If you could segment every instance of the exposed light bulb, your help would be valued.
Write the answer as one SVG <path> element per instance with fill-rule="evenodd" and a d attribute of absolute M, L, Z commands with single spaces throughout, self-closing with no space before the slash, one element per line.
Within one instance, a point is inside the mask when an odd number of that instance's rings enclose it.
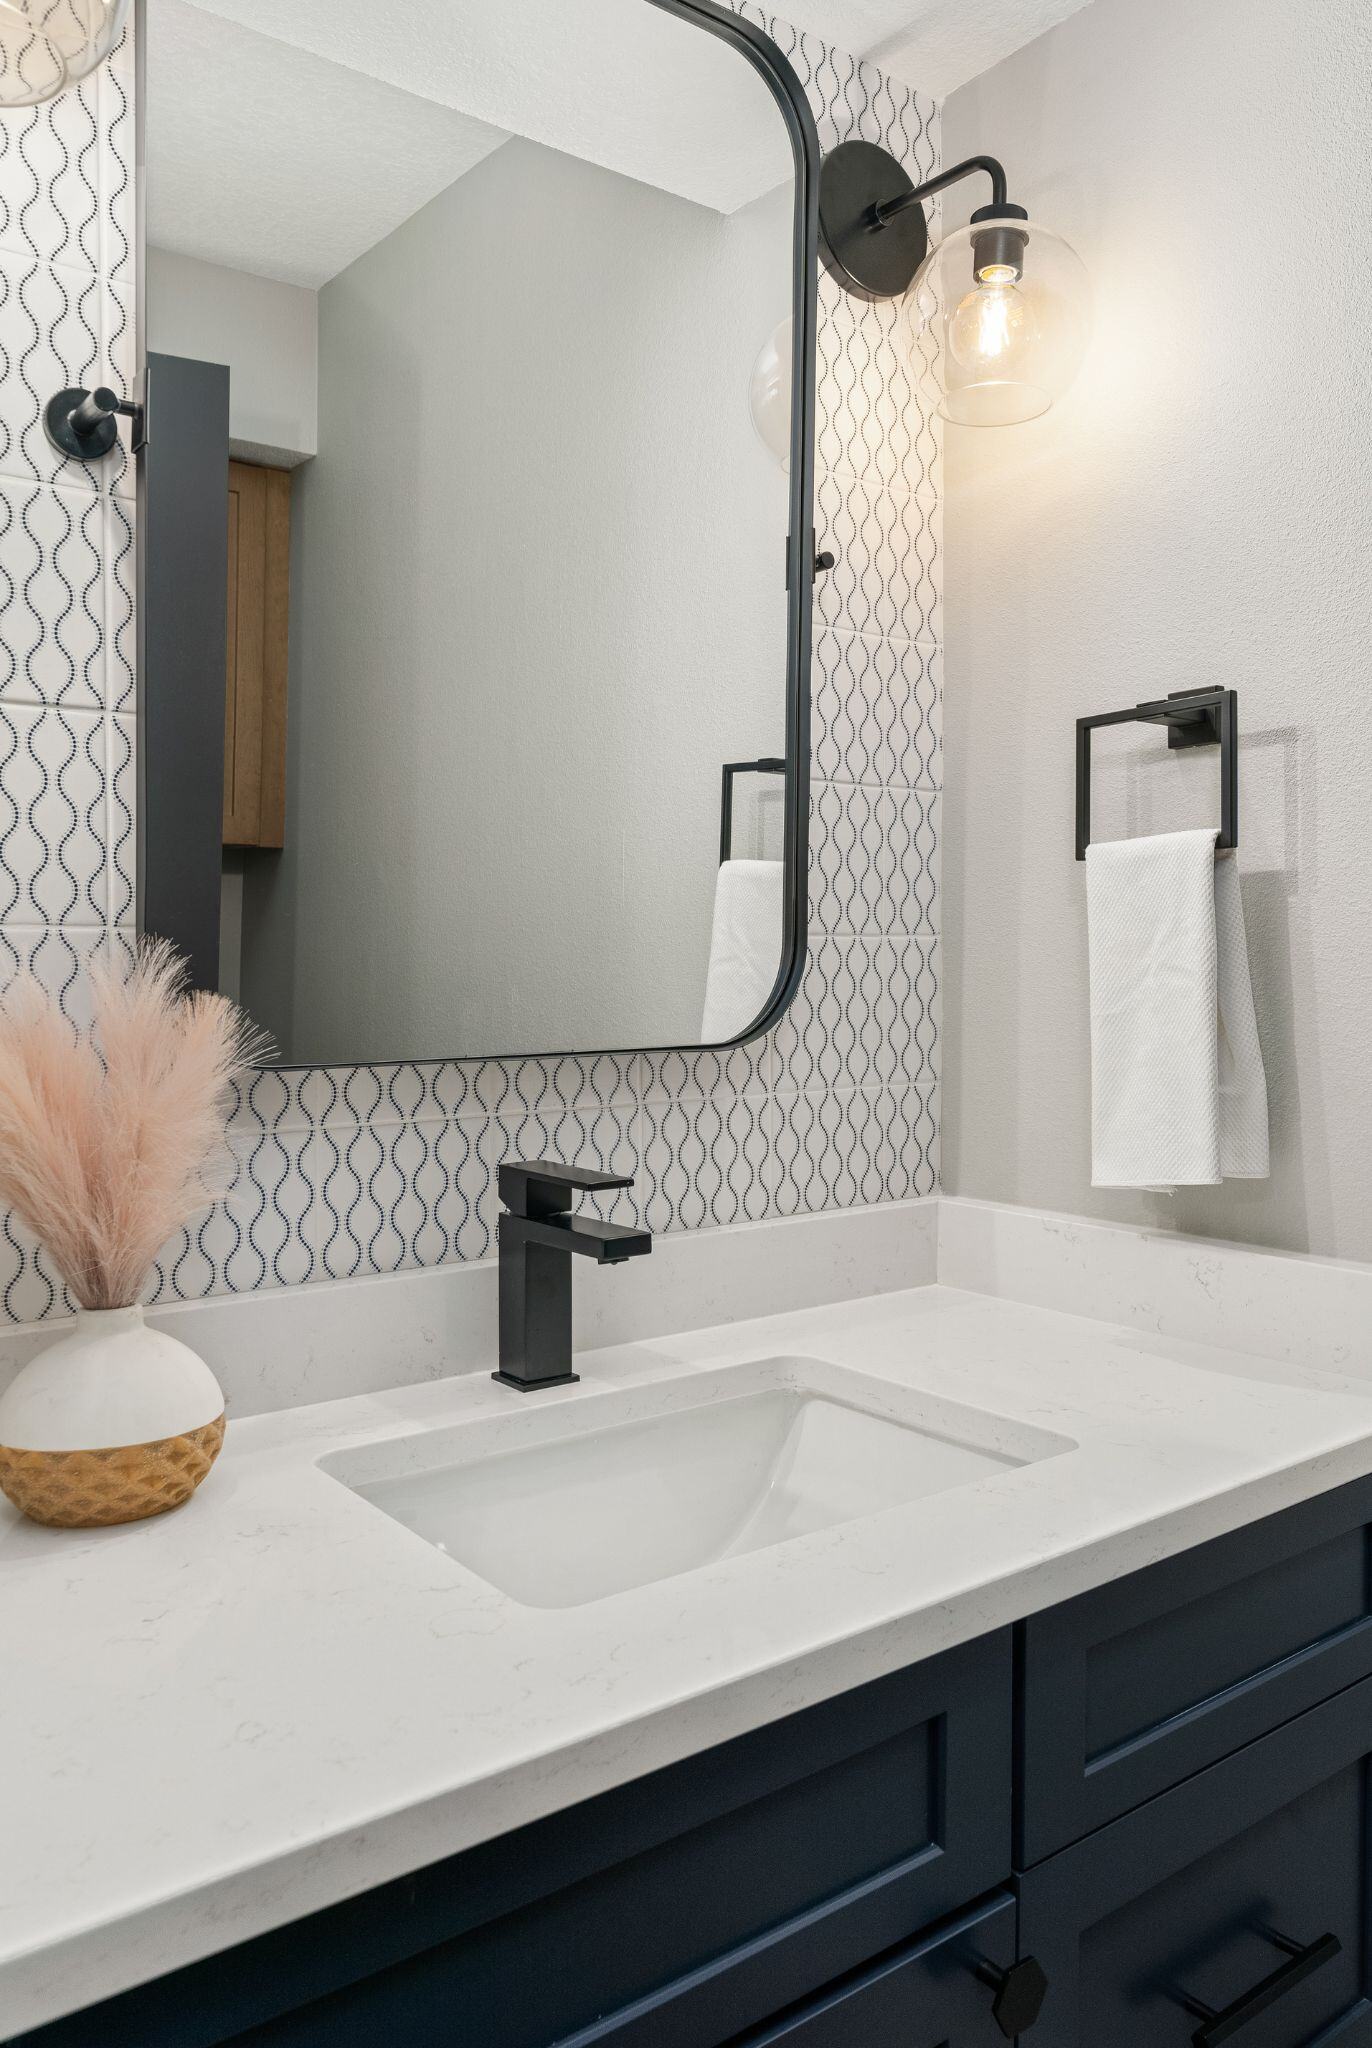
<path fill-rule="evenodd" d="M 1017 353 L 1037 340 L 1037 326 L 1029 303 L 1013 281 L 1013 271 L 1008 278 L 983 281 L 958 304 L 948 328 L 948 344 L 960 367 L 974 374 L 1006 372 Z"/>

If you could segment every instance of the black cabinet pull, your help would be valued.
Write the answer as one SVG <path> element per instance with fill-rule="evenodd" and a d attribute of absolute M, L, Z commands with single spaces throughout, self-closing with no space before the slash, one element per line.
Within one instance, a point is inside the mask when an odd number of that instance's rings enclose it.
<path fill-rule="evenodd" d="M 976 1974 L 980 1980 L 994 1987 L 996 1994 L 992 2007 L 992 2014 L 1001 2033 L 1011 2041 L 1031 2028 L 1039 2017 L 1048 1987 L 1046 1975 L 1036 1958 L 1029 1956 L 1005 1970 L 985 1960 L 978 1966 Z"/>
<path fill-rule="evenodd" d="M 1341 1955 L 1343 1945 L 1333 1933 L 1326 1933 L 1304 1947 L 1269 1928 L 1259 1930 L 1266 1938 L 1288 1954 L 1288 1960 L 1221 2011 L 1192 1998 L 1182 1999 L 1186 2009 L 1204 2020 L 1192 2037 L 1193 2048 L 1221 2048 L 1245 2027 L 1319 1969 Z"/>

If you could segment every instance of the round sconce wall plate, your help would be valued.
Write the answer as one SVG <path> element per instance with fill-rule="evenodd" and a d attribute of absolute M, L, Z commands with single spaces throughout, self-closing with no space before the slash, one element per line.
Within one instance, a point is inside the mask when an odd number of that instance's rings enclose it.
<path fill-rule="evenodd" d="M 923 206 L 914 205 L 881 227 L 874 222 L 874 208 L 915 190 L 913 179 L 887 150 L 862 140 L 840 144 L 822 160 L 819 200 L 820 253 L 828 273 L 849 293 L 872 303 L 904 295 L 928 250 L 928 231 Z"/>

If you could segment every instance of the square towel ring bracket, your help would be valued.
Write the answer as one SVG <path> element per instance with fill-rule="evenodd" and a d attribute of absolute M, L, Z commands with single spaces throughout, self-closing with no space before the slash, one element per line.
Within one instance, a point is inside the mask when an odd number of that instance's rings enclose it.
<path fill-rule="evenodd" d="M 1238 843 L 1237 690 L 1216 688 L 1169 693 L 1166 699 L 1137 705 L 1117 712 L 1078 719 L 1076 729 L 1076 859 L 1084 862 L 1091 832 L 1091 733 L 1099 727 L 1135 722 L 1167 725 L 1169 749 L 1216 745 L 1220 747 L 1221 820 L 1216 851 L 1234 850 Z"/>

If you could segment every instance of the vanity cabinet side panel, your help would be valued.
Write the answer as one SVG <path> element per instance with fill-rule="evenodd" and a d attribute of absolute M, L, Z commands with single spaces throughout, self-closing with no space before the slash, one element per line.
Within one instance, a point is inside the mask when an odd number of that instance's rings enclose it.
<path fill-rule="evenodd" d="M 1020 1877 L 1020 1952 L 1035 1955 L 1047 1973 L 1049 1992 L 1032 2037 L 1035 2048 L 1189 2048 L 1210 2014 L 1230 2017 L 1214 2037 L 1257 2048 L 1308 2048 L 1315 2042 L 1353 2048 L 1372 2042 L 1369 1961 L 1372 1915 L 1368 1846 L 1372 1809 L 1372 1680 L 1353 1687 Z M 1262 2011 L 1240 2009 L 1280 1971 Z"/>
<path fill-rule="evenodd" d="M 1031 1618 L 1022 1625 L 1016 1735 L 1021 1762 L 1016 1807 L 1016 1867 L 1026 1869 L 1372 1673 L 1372 1482 L 1363 1480 L 1159 1563 Z"/>

